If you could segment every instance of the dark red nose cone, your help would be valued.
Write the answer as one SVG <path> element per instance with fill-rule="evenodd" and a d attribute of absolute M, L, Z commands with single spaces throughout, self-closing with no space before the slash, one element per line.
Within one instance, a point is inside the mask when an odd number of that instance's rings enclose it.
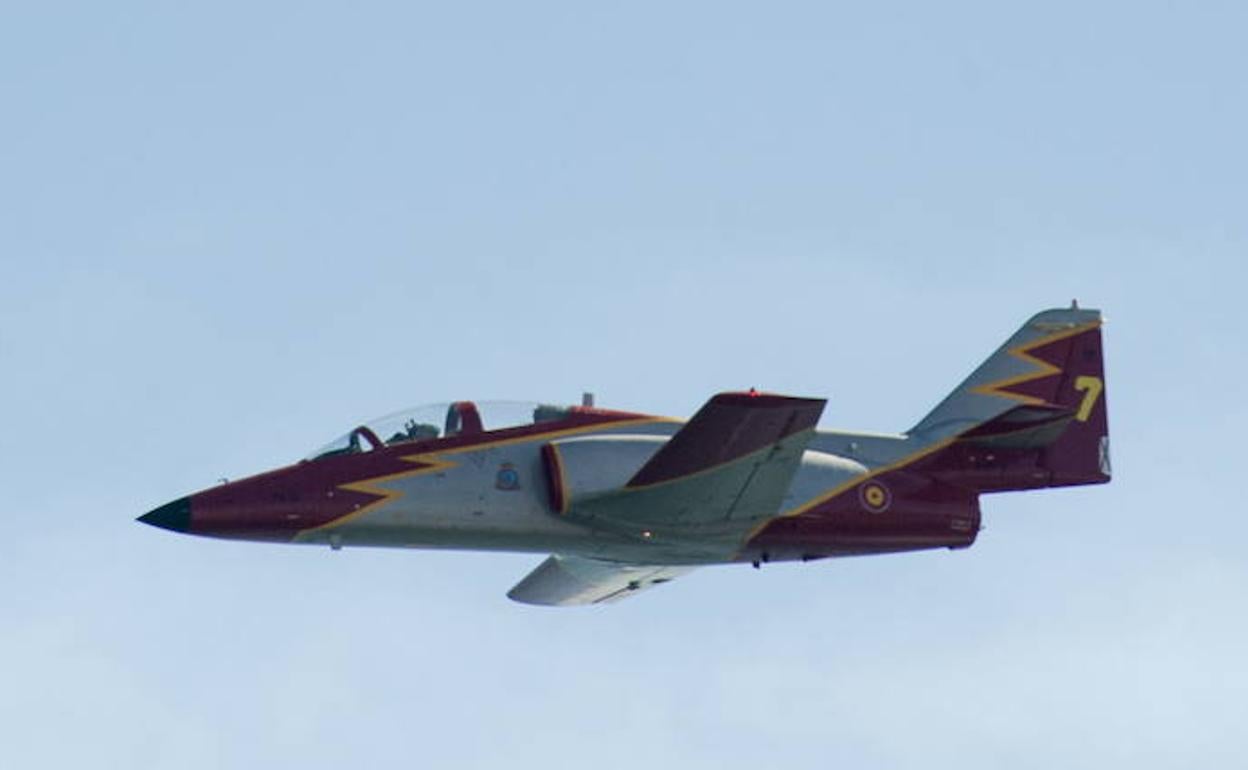
<path fill-rule="evenodd" d="M 184 533 L 189 531 L 191 523 L 191 506 L 189 497 L 184 497 L 161 506 L 139 517 L 138 521 L 157 527 L 176 532 Z"/>

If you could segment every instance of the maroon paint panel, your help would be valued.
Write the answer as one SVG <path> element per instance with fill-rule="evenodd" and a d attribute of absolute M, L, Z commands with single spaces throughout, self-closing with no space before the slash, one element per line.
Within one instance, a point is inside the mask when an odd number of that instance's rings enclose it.
<path fill-rule="evenodd" d="M 896 552 L 936 548 L 963 548 L 973 544 L 980 525 L 980 512 L 976 493 L 904 469 L 884 473 L 863 481 L 800 515 L 775 519 L 748 542 L 744 553 L 748 558 L 809 559 L 824 557 Z M 882 490 L 886 505 L 871 504 L 880 497 L 862 493 L 872 487 Z"/>
<path fill-rule="evenodd" d="M 191 496 L 191 533 L 230 538 L 288 541 L 301 531 L 324 526 L 385 497 L 380 494 L 343 489 L 344 485 L 356 484 L 386 476 L 429 468 L 431 464 L 402 458 L 517 439 L 535 438 L 576 428 L 608 425 L 626 420 L 645 419 L 647 415 L 577 407 L 565 419 L 439 439 L 406 442 L 358 454 L 331 456 L 304 462 L 201 491 Z"/>
<path fill-rule="evenodd" d="M 627 484 L 631 487 L 653 484 L 677 478 L 735 460 L 774 444 L 789 436 L 815 427 L 826 403 L 824 399 L 809 399 L 751 393 L 719 393 L 699 410 L 690 421 L 665 444 Z"/>

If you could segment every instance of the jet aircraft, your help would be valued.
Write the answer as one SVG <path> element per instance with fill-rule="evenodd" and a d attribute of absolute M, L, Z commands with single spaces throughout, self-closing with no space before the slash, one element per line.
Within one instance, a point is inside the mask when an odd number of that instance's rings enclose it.
<path fill-rule="evenodd" d="M 1110 472 L 1100 312 L 1075 306 L 1038 313 L 915 426 L 899 435 L 817 429 L 826 401 L 751 391 L 716 394 L 688 421 L 582 405 L 453 402 L 400 413 L 363 424 L 293 465 L 207 489 L 158 507 L 138 520 L 167 530 L 222 538 L 328 545 L 498 550 L 552 554 L 509 591 L 510 599 L 537 605 L 582 605 L 624 598 L 703 565 L 801 560 L 971 546 L 980 528 L 980 498 L 983 494 L 1109 482 Z"/>

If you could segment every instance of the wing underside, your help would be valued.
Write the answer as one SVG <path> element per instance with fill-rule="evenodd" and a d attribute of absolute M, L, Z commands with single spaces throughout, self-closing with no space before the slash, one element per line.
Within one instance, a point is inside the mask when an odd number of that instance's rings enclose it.
<path fill-rule="evenodd" d="M 569 606 L 611 602 L 634 594 L 644 589 L 667 582 L 693 569 L 687 566 L 652 565 L 615 562 L 577 556 L 551 555 L 508 592 L 508 597 L 522 603 L 550 606 Z"/>

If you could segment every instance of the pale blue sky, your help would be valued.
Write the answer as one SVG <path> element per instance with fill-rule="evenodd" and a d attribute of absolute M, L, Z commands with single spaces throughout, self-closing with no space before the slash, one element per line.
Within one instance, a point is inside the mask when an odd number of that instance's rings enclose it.
<path fill-rule="evenodd" d="M 0 543 L 0 759 L 3 767 L 765 767 L 782 765 L 910 768 L 1225 767 L 1240 763 L 1248 638 L 1243 471 L 1248 165 L 1248 14 L 1240 3 L 684 3 L 586 9 L 584 3 L 210 3 L 36 3 L 0 10 L 0 461 L 8 535 Z M 364 418 L 451 397 L 574 400 L 591 389 L 604 405 L 685 416 L 717 390 L 747 387 L 829 397 L 826 425 L 904 431 L 1033 312 L 1074 298 L 1105 310 L 1107 379 L 1116 476 L 1111 486 L 985 498 L 985 530 L 972 550 L 766 567 L 708 569 L 610 609 L 551 611 L 516 605 L 503 596 L 539 556 L 315 549 L 182 538 L 131 521 L 151 507 L 205 486 L 294 460 Z"/>

